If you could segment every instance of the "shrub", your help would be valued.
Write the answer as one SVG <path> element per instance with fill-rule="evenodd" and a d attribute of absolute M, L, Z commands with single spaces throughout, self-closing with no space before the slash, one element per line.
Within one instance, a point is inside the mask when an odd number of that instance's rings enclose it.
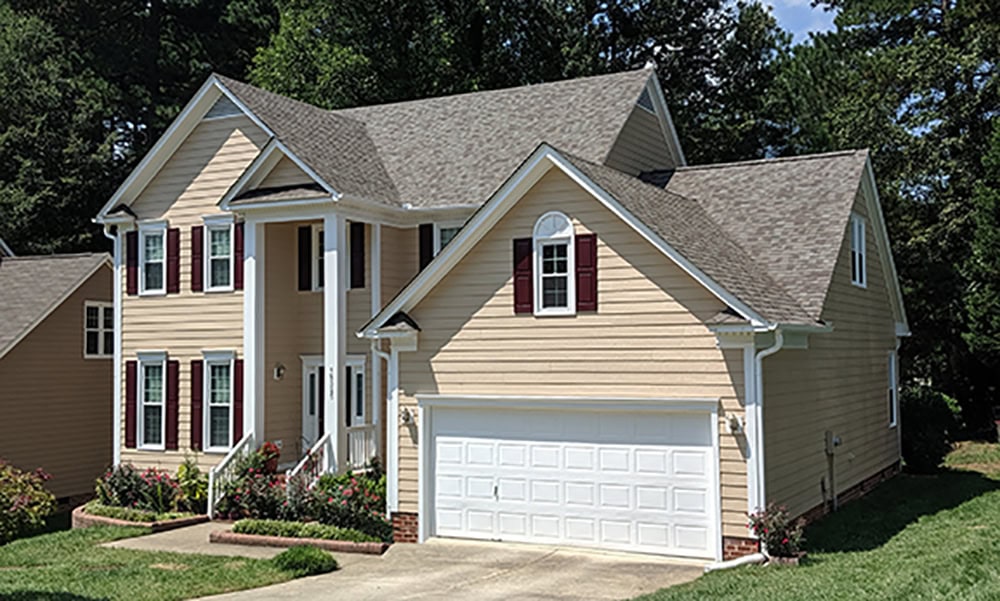
<path fill-rule="evenodd" d="M 327 475 L 321 478 L 314 491 L 313 514 L 320 523 L 357 530 L 384 541 L 391 541 L 392 527 L 383 514 L 385 489 L 385 474 L 375 476 L 362 474 L 343 474 L 338 476 Z"/>
<path fill-rule="evenodd" d="M 245 519 L 236 523 L 232 529 L 235 533 L 298 538 L 305 538 L 359 542 L 381 542 L 379 539 L 356 530 L 343 528 L 312 522 L 273 520 Z"/>
<path fill-rule="evenodd" d="M 269 471 L 266 464 L 275 458 L 274 452 L 278 448 L 272 443 L 266 443 L 260 449 L 238 460 L 234 468 L 236 477 L 225 485 L 222 496 L 216 508 L 220 514 L 231 519 L 249 518 L 268 519 L 299 519 L 306 517 L 304 507 L 290 504 L 286 492 L 286 484 L 282 477 Z"/>
<path fill-rule="evenodd" d="M 194 460 L 187 456 L 184 462 L 178 467 L 177 478 L 180 494 L 178 505 L 182 509 L 189 512 L 202 514 L 206 512 L 207 506 L 207 494 L 208 482 L 207 475 L 201 472 Z"/>
<path fill-rule="evenodd" d="M 180 494 L 179 484 L 166 472 L 152 467 L 140 472 L 130 464 L 122 464 L 109 469 L 97 482 L 95 489 L 97 498 L 103 505 L 138 509 L 158 513 L 163 513 L 177 511 Z"/>
<path fill-rule="evenodd" d="M 290 548 L 274 557 L 272 561 L 279 569 L 292 573 L 295 577 L 299 577 L 327 573 L 337 569 L 338 565 L 335 559 L 327 552 L 314 547 L 304 546 L 298 546 Z"/>
<path fill-rule="evenodd" d="M 177 510 L 180 493 L 180 489 L 177 482 L 168 472 L 154 468 L 148 468 L 140 475 L 144 485 L 142 489 L 142 498 L 137 508 L 159 513 L 169 512 Z"/>
<path fill-rule="evenodd" d="M 89 503 L 85 506 L 85 513 L 92 515 L 140 523 L 144 523 L 174 519 L 189 516 L 191 513 L 181 512 L 171 512 L 159 513 L 151 511 L 126 507 L 104 505 L 96 500 Z"/>
<path fill-rule="evenodd" d="M 786 508 L 769 504 L 766 509 L 750 515 L 750 527 L 758 538 L 763 542 L 768 555 L 776 557 L 793 557 L 802 550 L 804 520 L 800 519 L 793 522 L 790 518 Z"/>
<path fill-rule="evenodd" d="M 903 456 L 907 470 L 918 473 L 931 473 L 937 471 L 944 458 L 950 450 L 957 425 L 954 412 L 946 396 L 926 386 L 914 386 L 903 390 L 900 398 L 901 404 L 901 442 Z"/>
<path fill-rule="evenodd" d="M 44 488 L 44 482 L 49 479 L 48 475 L 39 468 L 33 472 L 24 472 L 0 459 L 0 546 L 19 537 L 33 533 L 44 527 L 46 518 L 55 510 L 55 500 L 52 494 Z"/>

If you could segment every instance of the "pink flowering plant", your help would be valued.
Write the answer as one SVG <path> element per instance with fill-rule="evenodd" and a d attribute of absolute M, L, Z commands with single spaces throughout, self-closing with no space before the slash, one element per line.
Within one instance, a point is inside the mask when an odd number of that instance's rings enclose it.
<path fill-rule="evenodd" d="M 767 554 L 774 557 L 794 557 L 802 551 L 805 540 L 803 532 L 805 522 L 801 518 L 793 521 L 788 514 L 787 508 L 771 503 L 762 511 L 749 515 L 749 526 L 756 536 L 763 542 Z"/>
<path fill-rule="evenodd" d="M 216 508 L 220 514 L 231 519 L 253 518 L 258 519 L 299 519 L 303 509 L 295 504 L 289 502 L 284 475 L 274 473 L 268 464 L 277 460 L 281 452 L 274 443 L 265 442 L 258 450 L 241 459 L 235 468 L 236 478 L 227 484 Z"/>
<path fill-rule="evenodd" d="M 366 474 L 344 474 L 337 476 L 328 475 L 321 478 L 314 491 L 314 512 L 316 520 L 324 524 L 353 529 L 386 541 L 391 540 L 392 527 L 384 512 L 385 504 L 385 477 L 377 468 Z"/>
<path fill-rule="evenodd" d="M 176 512 L 181 498 L 181 489 L 176 479 L 168 472 L 154 468 L 150 468 L 140 471 L 130 464 L 125 463 L 108 469 L 102 477 L 98 479 L 95 489 L 97 499 L 102 505 L 134 509 L 156 513 Z"/>
<path fill-rule="evenodd" d="M 43 527 L 46 519 L 55 509 L 55 501 L 53 495 L 44 488 L 44 482 L 49 479 L 49 475 L 40 469 L 30 472 L 24 472 L 0 459 L 0 545 L 37 531 Z"/>

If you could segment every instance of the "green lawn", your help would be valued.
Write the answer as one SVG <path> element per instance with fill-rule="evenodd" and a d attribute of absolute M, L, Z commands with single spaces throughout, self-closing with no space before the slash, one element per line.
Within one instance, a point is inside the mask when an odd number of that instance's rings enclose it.
<path fill-rule="evenodd" d="M 876 600 L 885 601 L 954 600 L 971 601 L 1000 599 L 1000 445 L 971 442 L 960 446 L 946 461 L 951 470 L 935 476 L 902 475 L 885 484 L 865 498 L 845 505 L 842 510 L 807 529 L 809 559 L 801 567 L 752 566 L 708 574 L 692 583 L 664 590 L 639 598 L 643 601 L 670 601 L 686 599 L 794 601 L 799 600 Z"/>
<path fill-rule="evenodd" d="M 142 528 L 91 528 L 46 534 L 13 542 L 0 548 L 0 599 L 7 601 L 95 601 L 99 600 L 144 601 L 161 601 L 185 599 L 212 594 L 258 587 L 289 580 L 291 575 L 278 569 L 269 561 L 238 558 L 127 550 L 99 547 L 99 543 L 144 534 Z"/>

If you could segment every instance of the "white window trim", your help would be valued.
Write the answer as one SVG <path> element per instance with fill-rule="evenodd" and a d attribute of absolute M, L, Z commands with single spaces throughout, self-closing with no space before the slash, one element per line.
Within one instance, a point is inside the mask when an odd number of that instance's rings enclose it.
<path fill-rule="evenodd" d="M 442 222 L 433 224 L 433 242 L 434 256 L 436 256 L 442 251 L 441 236 L 441 229 L 461 229 L 465 222 L 454 221 L 452 222 Z"/>
<path fill-rule="evenodd" d="M 227 453 L 231 448 L 233 443 L 232 436 L 233 427 L 235 386 L 234 367 L 235 351 L 203 351 L 203 366 L 202 421 L 204 448 L 205 453 Z M 229 416 L 227 431 L 228 445 L 224 446 L 211 446 L 211 434 L 210 430 L 211 420 L 211 372 L 209 367 L 214 364 L 218 365 L 224 364 L 229 366 L 230 383 Z"/>
<path fill-rule="evenodd" d="M 167 223 L 163 221 L 161 222 L 155 222 L 139 224 L 138 232 L 139 234 L 138 244 L 139 262 L 139 296 L 157 296 L 166 294 L 167 280 Z M 145 273 L 146 269 L 145 250 L 145 237 L 151 233 L 160 234 L 162 242 L 162 272 L 161 287 L 154 289 L 147 289 Z"/>
<path fill-rule="evenodd" d="M 141 450 L 161 451 L 165 450 L 166 434 L 166 410 L 168 390 L 167 361 L 167 353 L 162 351 L 138 352 L 137 354 L 136 400 L 137 408 L 136 432 L 137 448 Z M 160 410 L 161 414 L 161 442 L 157 444 L 147 444 L 145 440 L 144 423 L 145 407 L 144 396 L 145 392 L 144 379 L 144 365 L 160 364 L 162 372 L 162 385 Z"/>
<path fill-rule="evenodd" d="M 895 428 L 898 424 L 900 406 L 899 399 L 898 354 L 894 351 L 890 351 L 888 359 L 888 389 L 890 408 L 890 418 L 888 427 L 891 429 Z"/>
<path fill-rule="evenodd" d="M 361 401 L 362 415 L 358 416 L 355 408 L 351 413 L 351 427 L 368 425 L 368 409 L 367 407 L 368 397 L 366 389 L 367 384 L 366 363 L 366 357 L 363 355 L 349 355 L 345 357 L 345 366 L 351 369 L 351 393 L 356 396 L 357 387 L 356 383 L 357 379 L 357 375 L 361 374 L 362 382 L 361 390 L 362 396 Z M 354 399 L 348 399 L 349 404 L 353 409 L 354 405 Z"/>
<path fill-rule="evenodd" d="M 850 221 L 851 225 L 851 239 L 850 237 L 851 249 L 852 273 L 851 278 L 852 284 L 863 289 L 867 287 L 867 276 L 866 265 L 867 261 L 866 250 L 866 226 L 864 218 L 856 213 L 852 213 Z M 857 265 L 855 266 L 855 258 L 857 258 Z M 856 271 L 857 278 L 855 276 L 855 267 Z"/>
<path fill-rule="evenodd" d="M 564 214 L 558 211 L 551 211 L 544 214 L 536 221 L 533 233 L 533 276 L 534 316 L 557 316 L 576 315 L 576 302 L 575 233 L 572 221 Z M 543 298 L 542 283 L 542 247 L 553 244 L 565 244 L 567 248 L 567 305 L 563 307 L 555 307 L 543 308 L 542 303 Z M 565 219 L 569 225 L 569 229 L 557 235 L 545 236 L 540 236 L 538 230 L 541 224 L 547 219 L 554 216 Z"/>
<path fill-rule="evenodd" d="M 231 222 L 223 223 L 206 220 L 205 225 L 205 234 L 203 238 L 203 270 L 205 283 L 204 290 L 207 292 L 230 292 L 234 290 L 235 248 L 234 227 Z M 229 236 L 229 253 L 228 257 L 229 267 L 229 284 L 225 286 L 212 286 L 211 251 L 211 232 L 214 230 L 228 230 Z"/>
<path fill-rule="evenodd" d="M 319 283 L 321 274 L 320 259 L 322 255 L 321 246 L 322 240 L 320 236 L 323 231 L 323 224 L 313 224 L 311 227 L 311 269 L 312 273 L 311 278 L 311 291 L 315 292 L 319 292 L 323 290 L 323 286 Z"/>
<path fill-rule="evenodd" d="M 96 301 L 84 301 L 83 328 L 83 355 L 84 359 L 109 359 L 113 358 L 113 347 L 111 350 L 104 348 L 104 335 L 110 331 L 114 337 L 114 316 L 112 319 L 112 329 L 108 330 L 104 325 L 104 309 L 110 309 L 114 310 L 114 306 L 112 302 Z M 90 308 L 97 308 L 98 312 L 98 326 L 96 330 L 98 335 L 98 353 L 92 354 L 87 352 L 87 335 L 89 331 L 93 331 L 93 329 L 87 327 L 87 310 Z"/>

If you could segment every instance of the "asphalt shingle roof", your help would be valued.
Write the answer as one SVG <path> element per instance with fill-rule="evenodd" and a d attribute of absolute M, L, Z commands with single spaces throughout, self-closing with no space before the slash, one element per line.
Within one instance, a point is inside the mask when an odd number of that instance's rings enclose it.
<path fill-rule="evenodd" d="M 25 333 L 35 326 L 37 322 L 54 309 L 61 300 L 78 286 L 102 263 L 111 260 L 107 253 L 39 256 L 7 257 L 0 259 L 0 355 L 6 353 L 9 347 Z"/>
<path fill-rule="evenodd" d="M 268 126 L 285 145 L 338 191 L 393 205 L 418 207 L 479 206 L 543 140 L 596 163 L 604 161 L 654 69 L 646 69 L 521 87 L 330 111 L 280 96 L 222 76 L 217 78 Z"/>

